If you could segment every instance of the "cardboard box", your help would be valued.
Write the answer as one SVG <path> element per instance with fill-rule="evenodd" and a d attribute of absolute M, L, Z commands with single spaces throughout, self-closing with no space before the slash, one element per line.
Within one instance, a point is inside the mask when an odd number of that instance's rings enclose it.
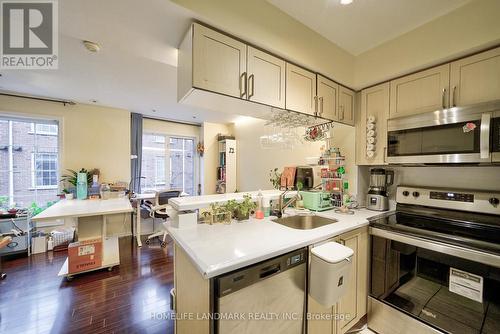
<path fill-rule="evenodd" d="M 98 268 L 102 266 L 102 239 L 92 239 L 75 242 L 69 244 L 68 249 L 68 273 L 72 274 L 80 272 Z"/>

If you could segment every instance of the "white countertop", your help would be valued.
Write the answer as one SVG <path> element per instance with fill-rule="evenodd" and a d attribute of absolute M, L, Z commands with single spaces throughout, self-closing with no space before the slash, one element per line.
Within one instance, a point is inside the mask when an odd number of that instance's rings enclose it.
<path fill-rule="evenodd" d="M 32 218 L 35 221 L 73 217 L 84 217 L 102 215 L 106 215 L 131 212 L 133 211 L 132 207 L 128 198 L 114 198 L 116 199 L 99 200 L 101 199 L 91 200 L 61 200 Z"/>
<path fill-rule="evenodd" d="M 222 204 L 230 200 L 242 201 L 244 195 L 249 194 L 251 195 L 253 199 L 256 199 L 259 191 L 248 191 L 250 192 L 230 193 L 209 195 L 197 196 L 191 196 L 181 197 L 169 199 L 169 204 L 175 209 L 179 211 L 183 211 L 194 210 L 208 207 L 212 203 L 217 203 Z M 271 199 L 277 199 L 282 192 L 283 191 L 277 190 L 261 190 L 263 197 L 267 197 Z M 290 196 L 296 193 L 296 191 L 288 191 Z"/>
<path fill-rule="evenodd" d="M 175 228 L 171 226 L 167 227 L 169 233 L 177 244 L 185 251 L 204 278 L 211 278 L 294 250 L 303 247 L 317 243 L 357 228 L 368 225 L 367 218 L 382 214 L 364 209 L 359 209 L 352 215 L 337 214 L 332 210 L 316 213 L 320 216 L 337 219 L 338 222 L 310 230 L 300 230 L 287 227 L 273 222 L 268 218 L 261 220 L 253 219 L 239 223 L 233 221 L 231 225 L 217 224 L 213 225 L 199 224 L 194 227 Z"/>

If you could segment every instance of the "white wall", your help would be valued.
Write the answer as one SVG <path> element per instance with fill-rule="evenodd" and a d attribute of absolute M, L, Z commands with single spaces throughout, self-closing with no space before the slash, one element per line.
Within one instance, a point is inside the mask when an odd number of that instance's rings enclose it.
<path fill-rule="evenodd" d="M 260 141 L 260 137 L 264 135 L 268 135 L 273 133 L 272 127 L 265 127 L 265 121 L 253 118 L 243 118 L 235 123 L 234 127 L 238 148 L 238 191 L 246 191 L 262 189 L 271 189 L 272 185 L 269 179 L 270 170 L 276 168 L 282 169 L 287 166 L 306 165 L 306 157 L 319 157 L 321 153 L 321 146 L 325 147 L 325 141 L 313 142 L 305 142 L 302 144 L 296 144 L 292 150 L 275 149 L 265 149 L 261 147 Z M 347 126 L 339 124 L 334 127 L 332 145 L 340 147 L 342 153 L 347 155 L 346 167 L 348 174 L 352 189 L 356 189 L 356 185 L 357 169 L 354 164 L 354 138 L 355 136 L 354 127 Z M 300 129 L 300 134 L 304 134 L 304 129 Z M 316 179 L 315 184 L 320 183 Z"/>

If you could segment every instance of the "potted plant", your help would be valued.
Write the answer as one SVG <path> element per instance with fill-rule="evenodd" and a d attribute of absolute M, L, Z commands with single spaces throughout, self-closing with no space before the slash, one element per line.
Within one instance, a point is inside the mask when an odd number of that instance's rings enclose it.
<path fill-rule="evenodd" d="M 274 188 L 279 190 L 281 187 L 281 179 L 282 173 L 278 173 L 278 168 L 275 168 L 270 170 L 270 175 L 269 173 L 270 178 L 270 182 L 271 182 Z"/>
<path fill-rule="evenodd" d="M 217 203 L 212 203 L 210 206 L 212 217 L 212 223 L 220 223 L 229 224 L 231 223 L 232 213 L 227 210 L 224 205 L 220 205 Z"/>
<path fill-rule="evenodd" d="M 224 206 L 226 210 L 232 214 L 232 218 L 237 218 L 237 212 L 239 205 L 237 201 L 235 200 L 228 200 Z"/>
<path fill-rule="evenodd" d="M 238 204 L 236 217 L 238 221 L 247 220 L 249 219 L 251 213 L 256 209 L 257 205 L 252 199 L 251 194 L 247 194 L 243 196 L 243 200 L 242 202 Z"/>

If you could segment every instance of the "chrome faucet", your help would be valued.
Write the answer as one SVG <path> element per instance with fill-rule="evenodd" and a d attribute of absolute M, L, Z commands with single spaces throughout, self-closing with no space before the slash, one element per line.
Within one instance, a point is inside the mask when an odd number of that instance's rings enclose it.
<path fill-rule="evenodd" d="M 285 196 L 290 190 L 291 189 L 286 189 L 280 194 L 279 199 L 279 216 L 281 217 L 283 214 L 285 209 L 296 202 L 298 200 L 302 199 L 299 192 L 287 201 L 285 200 Z"/>

